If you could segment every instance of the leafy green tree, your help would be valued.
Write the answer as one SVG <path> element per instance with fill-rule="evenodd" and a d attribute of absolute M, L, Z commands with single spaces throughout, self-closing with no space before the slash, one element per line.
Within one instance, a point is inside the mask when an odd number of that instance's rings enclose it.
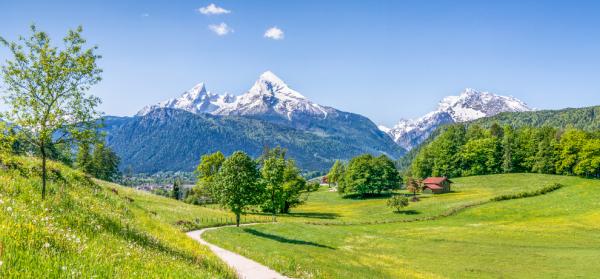
<path fill-rule="evenodd" d="M 574 168 L 574 173 L 577 175 L 587 177 L 600 178 L 600 138 L 591 139 L 584 143 L 580 152 L 579 153 L 579 159 L 577 164 Z"/>
<path fill-rule="evenodd" d="M 284 174 L 286 167 L 286 162 L 284 156 L 285 153 L 277 152 L 269 152 L 262 158 L 262 162 L 260 170 L 261 174 L 261 178 L 266 188 L 266 199 L 262 207 L 264 211 L 271 212 L 274 217 L 283 207 L 284 199 L 284 191 L 283 187 L 284 181 Z"/>
<path fill-rule="evenodd" d="M 102 143 L 96 143 L 92 155 L 92 162 L 91 167 L 90 174 L 95 177 L 107 181 L 117 181 L 120 177 L 120 173 L 118 167 L 120 163 L 120 159 L 116 153 Z"/>
<path fill-rule="evenodd" d="M 575 129 L 567 129 L 562 135 L 560 140 L 559 147 L 557 152 L 560 159 L 556 164 L 556 172 L 559 174 L 565 174 L 570 175 L 574 174 L 574 169 L 578 162 L 578 158 L 581 151 L 585 142 L 589 139 L 589 135 L 583 131 Z"/>
<path fill-rule="evenodd" d="M 357 194 L 363 197 L 368 195 L 379 194 L 383 191 L 386 191 L 399 188 L 401 180 L 401 178 L 393 162 L 385 156 L 375 157 L 369 154 L 365 154 L 352 158 L 349 162 L 343 179 L 343 183 L 338 187 L 339 194 Z"/>
<path fill-rule="evenodd" d="M 28 141 L 35 146 L 41 155 L 42 163 L 42 199 L 46 197 L 47 163 L 49 147 L 67 143 L 84 138 L 92 137 L 95 132 L 96 120 L 100 115 L 95 109 L 100 102 L 99 98 L 85 93 L 91 86 L 99 82 L 101 71 L 95 62 L 101 57 L 95 53 L 97 47 L 85 48 L 86 41 L 81 35 L 82 27 L 69 31 L 63 40 L 65 45 L 62 49 L 52 46 L 50 38 L 47 33 L 40 31 L 32 24 L 31 29 L 32 35 L 27 38 L 20 37 L 18 42 L 9 42 L 0 36 L 0 43 L 8 47 L 13 57 L 12 60 L 8 60 L 1 70 L 6 90 L 3 99 L 8 106 L 8 111 L 2 116 L 5 120 L 21 128 Z"/>
<path fill-rule="evenodd" d="M 326 176 L 328 181 L 329 185 L 335 184 L 337 186 L 340 180 L 343 179 L 344 174 L 345 170 L 345 166 L 344 163 L 339 160 L 336 160 L 332 167 Z"/>
<path fill-rule="evenodd" d="M 202 195 L 206 195 L 210 197 L 213 197 L 216 190 L 214 180 L 220 169 L 222 165 L 225 160 L 225 156 L 219 151 L 211 154 L 206 154 L 201 157 L 201 160 L 196 170 L 197 180 L 197 186 L 190 192 L 190 196 L 188 200 L 200 199 Z"/>
<path fill-rule="evenodd" d="M 215 197 L 220 204 L 233 212 L 236 216 L 236 225 L 239 226 L 240 220 L 240 216 L 248 206 L 259 205 L 263 200 L 265 189 L 264 185 L 259 180 L 260 175 L 255 161 L 242 151 L 236 151 L 224 161 L 215 178 L 215 181 L 218 185 Z"/>
<path fill-rule="evenodd" d="M 388 199 L 387 204 L 390 207 L 394 208 L 398 213 L 401 212 L 401 209 L 408 206 L 409 205 L 409 201 L 408 198 L 402 195 L 395 195 Z"/>
<path fill-rule="evenodd" d="M 87 142 L 80 142 L 78 147 L 78 151 L 76 157 L 76 167 L 82 171 L 86 173 L 91 174 L 93 171 L 93 167 L 94 167 L 93 163 L 93 158 L 91 154 L 90 148 L 90 144 Z"/>
<path fill-rule="evenodd" d="M 278 213 L 288 213 L 291 208 L 303 202 L 300 198 L 301 192 L 306 190 L 306 180 L 301 176 L 300 171 L 293 160 L 286 158 L 286 150 L 278 147 L 273 149 L 266 149 L 260 160 L 261 164 L 260 173 L 261 171 L 261 179 L 266 188 L 266 197 L 261 209 L 265 211 L 270 212 L 274 215 Z"/>
<path fill-rule="evenodd" d="M 319 186 L 317 182 L 316 186 L 314 185 L 309 185 L 300 173 L 300 169 L 296 165 L 294 160 L 287 159 L 286 162 L 286 166 L 284 172 L 283 197 L 282 196 L 283 204 L 281 211 L 283 213 L 289 213 L 290 208 L 294 207 L 303 203 L 303 201 L 301 198 L 301 193 L 304 191 L 316 191 Z"/>
<path fill-rule="evenodd" d="M 505 125 L 504 128 L 502 140 L 502 173 L 510 173 L 514 171 L 514 167 L 515 163 L 513 154 L 516 147 L 515 140 L 515 135 L 514 130 L 510 125 Z"/>

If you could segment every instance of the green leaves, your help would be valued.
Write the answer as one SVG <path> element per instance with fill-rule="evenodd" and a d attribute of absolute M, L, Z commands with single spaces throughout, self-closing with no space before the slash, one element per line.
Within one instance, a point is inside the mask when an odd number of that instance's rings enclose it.
<path fill-rule="evenodd" d="M 454 131 L 463 128 L 463 123 L 447 127 L 441 134 L 420 150 L 412 164 L 412 173 L 418 177 L 437 176 L 443 175 L 452 176 L 462 176 L 514 172 L 531 172 L 551 174 L 577 175 L 587 177 L 600 177 L 600 139 L 598 133 L 592 133 L 572 128 L 563 131 L 549 127 L 529 127 L 513 128 L 507 125 L 501 130 L 498 125 L 493 125 L 488 129 L 483 129 L 478 125 L 474 124 L 468 128 L 467 133 L 461 136 Z M 446 150 L 456 150 L 451 153 Z"/>
<path fill-rule="evenodd" d="M 393 162 L 386 156 L 382 155 L 378 157 L 374 157 L 369 154 L 364 154 L 359 156 L 352 158 L 345 168 L 342 179 L 336 178 L 339 180 L 338 191 L 341 194 L 357 194 L 362 197 L 368 195 L 379 194 L 382 192 L 400 188 L 401 178 Z"/>
<path fill-rule="evenodd" d="M 97 135 L 88 131 L 96 129 L 96 121 L 101 115 L 95 108 L 101 103 L 99 98 L 85 93 L 91 86 L 99 82 L 102 70 L 97 66 L 96 61 L 100 56 L 95 54 L 96 47 L 85 49 L 85 40 L 81 37 L 82 27 L 78 28 L 74 31 L 69 31 L 67 35 L 63 40 L 65 46 L 60 49 L 51 45 L 50 37 L 44 32 L 40 31 L 32 24 L 31 29 L 32 34 L 26 38 L 20 37 L 17 44 L 1 38 L 0 42 L 8 48 L 13 56 L 12 60 L 7 60 L 1 71 L 6 90 L 2 98 L 9 108 L 3 116 L 6 120 L 19 127 L 21 131 L 40 151 L 43 160 L 43 185 L 45 190 L 45 174 L 46 148 L 61 144 L 68 144 L 74 141 Z"/>
<path fill-rule="evenodd" d="M 403 195 L 393 195 L 387 202 L 387 206 L 396 209 L 396 212 L 400 212 L 401 209 L 409 205 L 409 201 L 408 198 Z"/>

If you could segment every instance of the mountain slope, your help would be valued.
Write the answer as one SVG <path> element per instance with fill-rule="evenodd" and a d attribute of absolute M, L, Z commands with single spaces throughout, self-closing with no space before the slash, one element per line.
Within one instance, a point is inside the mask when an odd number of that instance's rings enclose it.
<path fill-rule="evenodd" d="M 569 108 L 558 110 L 545 110 L 518 112 L 506 112 L 500 113 L 494 116 L 481 118 L 471 121 L 465 123 L 465 125 L 479 125 L 485 128 L 489 128 L 492 124 L 509 125 L 515 128 L 526 126 L 537 127 L 544 127 L 544 126 L 561 129 L 570 127 L 584 130 L 590 132 L 598 131 L 600 128 L 600 106 L 591 106 L 593 107 L 575 108 Z M 444 131 L 444 125 L 433 131 L 430 136 L 420 145 L 412 149 L 401 158 L 398 163 L 400 169 L 405 170 L 409 168 L 413 160 L 421 151 L 423 147 L 432 141 Z"/>
<path fill-rule="evenodd" d="M 337 159 L 348 159 L 361 153 L 384 154 L 397 159 L 403 154 L 403 150 L 394 144 L 389 137 L 375 128 L 371 128 L 372 133 L 358 133 L 358 131 L 375 125 L 371 122 L 365 122 L 363 117 L 348 113 L 345 118 L 336 120 L 338 126 L 335 130 L 318 132 L 318 128 L 302 129 L 249 117 L 212 115 L 208 114 L 195 114 L 181 110 L 171 109 L 156 109 L 141 117 L 106 117 L 104 129 L 107 134 L 107 143 L 122 159 L 122 167 L 131 166 L 135 172 L 151 173 L 160 171 L 175 170 L 193 171 L 202 155 L 220 150 L 227 155 L 237 150 L 242 150 L 255 157 L 261 154 L 265 146 L 280 146 L 288 149 L 288 154 L 295 159 L 300 167 L 306 170 L 325 170 Z"/>
<path fill-rule="evenodd" d="M 500 113 L 494 116 L 478 119 L 471 123 L 478 124 L 487 127 L 493 123 L 506 124 L 516 127 L 527 126 L 541 127 L 542 126 L 548 126 L 556 128 L 564 128 L 571 127 L 589 131 L 594 131 L 600 129 L 600 106 L 591 106 L 593 107 L 575 108 L 569 108 L 558 110 L 546 110 L 523 112 Z"/>
<path fill-rule="evenodd" d="M 325 170 L 337 159 L 348 159 L 361 153 L 384 154 L 395 159 L 401 156 L 405 151 L 394 143 L 392 139 L 367 118 L 357 114 L 345 112 L 315 103 L 291 88 L 271 71 L 264 72 L 248 91 L 239 96 L 219 95 L 210 93 L 202 82 L 179 97 L 146 107 L 138 112 L 137 117 L 129 118 L 108 117 L 106 130 L 109 134 L 108 142 L 123 159 L 122 166 L 131 165 L 136 171 L 153 172 L 164 170 L 192 170 L 197 163 L 201 155 L 219 150 L 227 154 L 237 150 L 243 150 L 254 156 L 259 155 L 265 145 L 273 147 L 279 145 L 288 149 L 291 156 L 296 159 L 301 167 L 307 170 Z"/>
<path fill-rule="evenodd" d="M 235 274 L 221 262 L 206 247 L 198 245 L 171 223 L 162 219 L 162 212 L 139 203 L 138 199 L 140 192 L 92 180 L 79 172 L 52 161 L 48 162 L 49 173 L 48 194 L 45 200 L 40 199 L 40 161 L 32 157 L 17 157 L 0 153 L 0 278 L 235 278 Z M 163 203 L 166 198 L 145 194 L 153 201 L 152 206 Z M 197 208 L 195 218 L 208 217 L 198 211 L 206 211 L 213 215 L 212 210 Z M 177 213 L 168 213 L 178 219 Z M 224 212 L 219 217 L 230 216 Z"/>
<path fill-rule="evenodd" d="M 451 123 L 471 121 L 480 118 L 495 115 L 502 112 L 509 112 L 530 111 L 531 109 L 524 103 L 516 98 L 497 95 L 487 92 L 482 92 L 467 88 L 459 96 L 449 96 L 443 99 L 439 104 L 437 109 L 415 120 L 402 120 L 391 129 L 381 128 L 382 130 L 387 132 L 394 140 L 398 144 L 405 149 L 410 150 L 421 143 L 430 136 L 431 133 L 441 125 Z"/>

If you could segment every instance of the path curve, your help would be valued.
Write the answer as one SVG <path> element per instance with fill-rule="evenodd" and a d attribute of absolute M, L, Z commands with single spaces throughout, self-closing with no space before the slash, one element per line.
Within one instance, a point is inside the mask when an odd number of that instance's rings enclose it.
<path fill-rule="evenodd" d="M 230 225 L 226 226 L 214 227 L 188 232 L 187 235 L 198 242 L 209 247 L 212 252 L 214 253 L 228 265 L 235 270 L 239 278 L 244 279 L 291 279 L 288 277 L 284 276 L 277 272 L 263 265 L 245 257 L 205 241 L 201 236 L 206 231 L 227 227 L 232 227 L 236 225 Z M 255 225 L 259 223 L 253 223 L 249 224 L 243 224 L 239 226 L 246 226 Z"/>

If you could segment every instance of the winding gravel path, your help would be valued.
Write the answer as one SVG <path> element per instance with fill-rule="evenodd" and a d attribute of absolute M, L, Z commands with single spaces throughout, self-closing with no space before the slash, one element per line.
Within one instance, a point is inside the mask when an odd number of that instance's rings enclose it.
<path fill-rule="evenodd" d="M 240 255 L 207 242 L 201 236 L 204 232 L 225 227 L 233 227 L 234 225 L 226 226 L 207 228 L 199 230 L 188 232 L 187 235 L 198 242 L 209 247 L 213 253 L 214 253 L 228 265 L 233 268 L 241 279 L 291 279 L 288 277 L 284 276 L 277 272 L 261 264 Z M 255 224 L 242 224 L 241 226 L 257 225 Z"/>

